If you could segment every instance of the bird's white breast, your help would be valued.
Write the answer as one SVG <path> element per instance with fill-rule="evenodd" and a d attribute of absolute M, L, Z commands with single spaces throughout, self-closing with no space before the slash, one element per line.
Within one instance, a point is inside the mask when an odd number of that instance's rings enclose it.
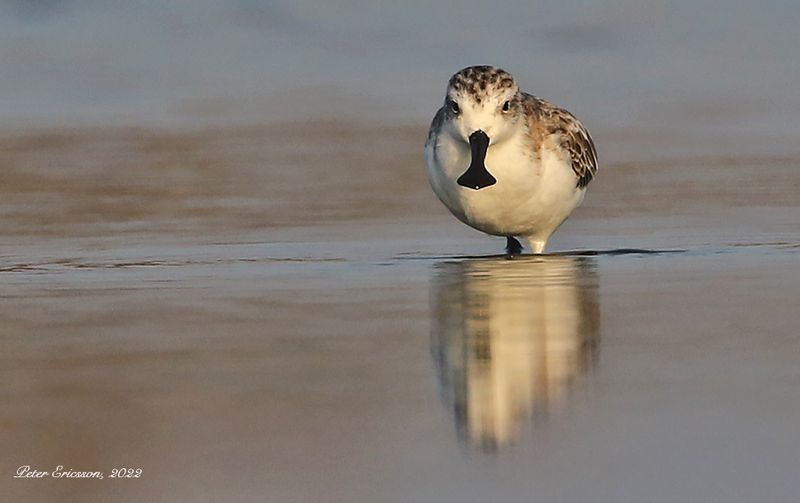
<path fill-rule="evenodd" d="M 504 141 L 489 147 L 485 161 L 486 168 L 497 180 L 496 184 L 476 191 L 459 185 L 455 182 L 470 164 L 470 149 L 467 143 L 457 140 L 445 133 L 438 137 L 435 149 L 432 141 L 426 149 L 427 173 L 434 192 L 455 216 L 468 225 L 487 233 L 502 236 L 512 235 L 525 236 L 552 232 L 582 200 L 585 191 L 577 188 L 576 178 L 571 168 L 570 161 L 561 149 L 544 145 L 535 150 L 525 132 L 521 131 Z"/>

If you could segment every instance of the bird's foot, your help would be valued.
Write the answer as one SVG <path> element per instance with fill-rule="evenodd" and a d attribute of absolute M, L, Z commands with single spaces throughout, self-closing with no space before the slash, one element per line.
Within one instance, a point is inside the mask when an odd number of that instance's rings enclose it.
<path fill-rule="evenodd" d="M 517 255 L 521 254 L 523 247 L 519 241 L 513 237 L 507 237 L 506 253 L 510 256 Z"/>

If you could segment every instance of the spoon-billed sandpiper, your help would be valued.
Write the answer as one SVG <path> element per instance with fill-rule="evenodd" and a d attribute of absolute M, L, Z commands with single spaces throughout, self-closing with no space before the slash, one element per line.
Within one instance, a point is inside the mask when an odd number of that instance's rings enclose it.
<path fill-rule="evenodd" d="M 489 234 L 507 237 L 507 253 L 520 254 L 522 247 L 515 237 L 527 238 L 534 253 L 542 253 L 550 236 L 582 201 L 588 185 L 597 172 L 597 158 L 593 140 L 582 124 L 570 113 L 530 94 L 520 91 L 513 77 L 506 71 L 490 66 L 474 66 L 463 69 L 452 76 L 448 85 L 444 105 L 435 115 L 428 136 L 425 149 L 428 179 L 436 195 L 459 220 L 474 228 Z"/>

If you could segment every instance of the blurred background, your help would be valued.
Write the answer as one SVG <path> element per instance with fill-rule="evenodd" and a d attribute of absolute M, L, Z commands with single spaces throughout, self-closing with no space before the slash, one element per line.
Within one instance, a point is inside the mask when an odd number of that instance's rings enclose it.
<path fill-rule="evenodd" d="M 707 128 L 766 137 L 796 135 L 800 99 L 795 91 L 800 72 L 795 56 L 800 9 L 794 1 L 611 1 L 537 2 L 409 2 L 208 0 L 186 1 L 4 0 L 0 9 L 3 72 L 0 81 L 4 91 L 0 105 L 4 128 L 18 125 L 71 126 L 91 124 L 205 125 L 223 123 L 259 123 L 325 117 L 365 120 L 391 118 L 391 124 L 427 122 L 441 101 L 448 76 L 465 65 L 494 64 L 515 73 L 525 89 L 570 107 L 596 129 L 638 126 L 654 130 L 671 125 L 693 132 Z"/>
<path fill-rule="evenodd" d="M 731 161 L 791 163 L 797 151 L 800 67 L 795 56 L 800 7 L 791 1 L 567 2 L 399 2 L 193 1 L 125 2 L 82 0 L 3 1 L 0 5 L 0 111 L 3 148 L 0 165 L 6 176 L 0 193 L 15 218 L 0 224 L 0 234 L 58 234 L 107 236 L 109 231 L 184 230 L 195 236 L 194 218 L 205 233 L 230 229 L 230 219 L 251 230 L 386 216 L 409 219 L 447 216 L 427 188 L 422 165 L 422 146 L 430 119 L 442 102 L 448 76 L 466 65 L 495 64 L 514 73 L 524 89 L 569 109 L 586 124 L 595 137 L 604 172 L 594 191 L 601 191 L 614 170 L 661 163 L 730 165 Z M 641 193 L 615 191 L 618 197 L 632 197 L 619 206 L 618 198 L 590 211 L 619 212 L 635 206 Z M 783 201 L 786 179 L 747 196 Z M 656 203 L 681 211 L 674 198 L 663 197 Z M 737 200 L 722 184 L 718 195 Z"/>

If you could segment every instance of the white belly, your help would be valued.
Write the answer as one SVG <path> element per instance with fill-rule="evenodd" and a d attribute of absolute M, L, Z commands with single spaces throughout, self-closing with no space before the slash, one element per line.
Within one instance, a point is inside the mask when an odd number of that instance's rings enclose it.
<path fill-rule="evenodd" d="M 492 235 L 546 239 L 569 215 L 582 202 L 585 190 L 577 188 L 577 180 L 571 168 L 570 162 L 558 150 L 541 149 L 538 157 L 524 150 L 521 138 L 512 138 L 500 144 L 489 146 L 485 162 L 486 169 L 497 179 L 497 184 L 478 190 L 474 190 L 458 185 L 456 181 L 466 170 L 470 163 L 470 153 L 468 144 L 441 137 L 435 156 L 432 144 L 426 150 L 427 174 L 433 190 L 444 204 L 458 219 L 474 228 Z"/>

